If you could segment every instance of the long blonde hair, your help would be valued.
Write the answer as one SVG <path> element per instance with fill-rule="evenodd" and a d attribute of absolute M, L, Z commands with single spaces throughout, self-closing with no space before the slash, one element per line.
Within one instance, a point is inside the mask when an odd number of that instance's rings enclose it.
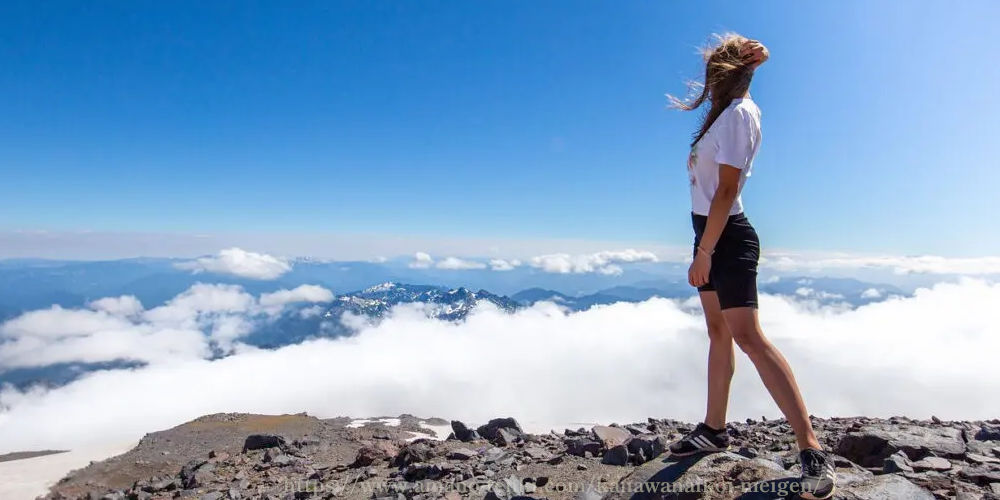
<path fill-rule="evenodd" d="M 753 74 L 753 70 L 741 56 L 740 51 L 747 38 L 735 33 L 714 34 L 715 43 L 705 47 L 701 51 L 706 64 L 704 82 L 688 82 L 689 98 L 682 100 L 667 94 L 672 106 L 687 111 L 698 109 L 706 100 L 710 102 L 710 106 L 703 116 L 698 130 L 693 136 L 692 147 L 700 140 L 719 116 L 735 98 L 742 97 L 748 91 Z"/>

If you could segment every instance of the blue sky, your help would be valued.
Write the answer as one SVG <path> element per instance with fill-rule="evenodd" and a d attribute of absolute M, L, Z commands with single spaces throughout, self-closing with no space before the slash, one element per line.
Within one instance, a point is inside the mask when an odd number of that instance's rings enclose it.
<path fill-rule="evenodd" d="M 690 240 L 685 154 L 698 115 L 667 110 L 664 92 L 683 93 L 683 81 L 702 70 L 694 49 L 713 32 L 733 30 L 764 41 L 773 57 L 756 75 L 752 92 L 763 111 L 764 142 L 743 201 L 767 248 L 976 256 L 1000 253 L 993 199 L 1000 176 L 995 155 L 1000 108 L 993 22 L 1000 17 L 997 2 L 772 2 L 755 11 L 742 2 L 293 2 L 5 2 L 0 8 L 0 230 L 211 233 L 366 233 L 396 236 L 590 240 L 684 244 Z"/>

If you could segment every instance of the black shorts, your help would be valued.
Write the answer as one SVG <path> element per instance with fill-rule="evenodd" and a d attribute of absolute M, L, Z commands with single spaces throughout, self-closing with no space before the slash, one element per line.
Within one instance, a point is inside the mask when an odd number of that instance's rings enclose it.
<path fill-rule="evenodd" d="M 722 309 L 738 307 L 758 307 L 758 296 L 756 279 L 760 245 L 757 233 L 744 214 L 740 213 L 729 217 L 714 250 L 708 283 L 698 288 L 699 291 L 716 291 Z M 692 220 L 695 233 L 694 250 L 695 255 L 707 222 L 707 217 L 692 213 Z"/>

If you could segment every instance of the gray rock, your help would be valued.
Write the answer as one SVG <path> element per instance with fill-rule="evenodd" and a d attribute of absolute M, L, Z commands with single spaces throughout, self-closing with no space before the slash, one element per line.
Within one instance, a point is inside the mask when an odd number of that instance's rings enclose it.
<path fill-rule="evenodd" d="M 479 434 L 475 430 L 469 429 L 462 421 L 453 420 L 451 423 L 452 430 L 456 439 L 465 442 L 473 441 L 480 438 Z"/>
<path fill-rule="evenodd" d="M 1000 470 L 992 469 L 984 467 L 974 467 L 972 468 L 964 468 L 958 471 L 959 476 L 983 486 L 990 484 L 988 483 L 1000 482 Z"/>
<path fill-rule="evenodd" d="M 394 466 L 400 467 L 414 463 L 421 462 L 428 462 L 435 456 L 435 452 L 431 445 L 426 441 L 422 440 L 418 440 L 408 444 L 399 450 L 393 461 Z"/>
<path fill-rule="evenodd" d="M 618 427 L 604 426 L 597 425 L 593 427 L 592 431 L 596 439 L 601 442 L 605 449 L 610 449 L 620 445 L 626 444 L 631 437 L 631 433 L 624 429 Z"/>
<path fill-rule="evenodd" d="M 454 460 L 468 460 L 477 456 L 478 456 L 478 452 L 465 448 L 457 448 L 448 453 L 447 458 Z"/>
<path fill-rule="evenodd" d="M 552 453 L 544 449 L 537 446 L 528 446 L 524 448 L 523 453 L 525 456 L 533 460 L 548 460 L 552 458 Z"/>
<path fill-rule="evenodd" d="M 502 460 L 507 454 L 503 449 L 496 447 L 491 447 L 483 452 L 483 463 L 487 464 L 496 462 Z"/>
<path fill-rule="evenodd" d="M 477 433 L 484 438 L 492 442 L 497 439 L 497 431 L 502 428 L 516 431 L 517 434 L 523 434 L 523 430 L 515 419 L 510 417 L 498 418 L 490 420 L 488 423 L 477 428 Z"/>
<path fill-rule="evenodd" d="M 967 453 L 965 456 L 966 460 L 973 463 L 982 465 L 985 464 L 1000 464 L 1000 459 L 990 456 L 972 453 Z"/>
<path fill-rule="evenodd" d="M 874 467 L 881 466 L 886 457 L 898 451 L 903 451 L 910 460 L 918 460 L 931 455 L 946 457 L 959 457 L 965 453 L 966 447 L 960 430 L 946 427 L 936 428 L 926 428 L 914 425 L 903 425 L 897 428 L 882 426 L 866 426 L 841 438 L 835 452 L 864 467 Z"/>
<path fill-rule="evenodd" d="M 223 493 L 219 492 L 210 492 L 200 497 L 200 500 L 219 500 L 224 497 Z"/>
<path fill-rule="evenodd" d="M 349 465 L 353 468 L 366 467 L 389 457 L 384 450 L 371 446 L 364 446 L 359 449 L 355 456 L 355 460 Z"/>
<path fill-rule="evenodd" d="M 588 437 L 577 437 L 568 440 L 566 443 L 567 447 L 567 453 L 577 456 L 584 457 L 589 453 L 592 456 L 598 456 L 600 453 L 603 446 L 600 442 Z"/>
<path fill-rule="evenodd" d="M 662 435 L 656 435 L 646 434 L 634 436 L 627 444 L 628 451 L 633 460 L 637 465 L 645 462 L 665 452 L 669 443 L 666 437 Z"/>
<path fill-rule="evenodd" d="M 523 433 L 520 432 L 514 429 L 506 428 L 500 428 L 496 430 L 495 439 L 491 440 L 494 443 L 501 446 L 512 446 L 518 442 L 523 441 Z"/>
<path fill-rule="evenodd" d="M 181 480 L 181 484 L 184 489 L 191 489 L 199 486 L 205 484 L 206 480 L 211 480 L 211 473 L 212 467 L 206 460 L 198 459 L 190 461 L 183 466 L 179 474 Z M 199 469 L 202 472 L 199 474 Z"/>
<path fill-rule="evenodd" d="M 416 463 L 405 467 L 402 472 L 404 479 L 408 481 L 437 480 L 447 475 L 450 471 L 436 464 Z"/>
<path fill-rule="evenodd" d="M 1000 426 L 983 424 L 979 430 L 975 435 L 975 439 L 982 441 L 996 440 L 1000 440 Z"/>
<path fill-rule="evenodd" d="M 526 492 L 520 479 L 516 476 L 509 476 L 501 480 L 497 481 L 490 487 L 483 500 L 510 500 L 519 497 L 524 496 Z"/>
<path fill-rule="evenodd" d="M 934 495 L 930 492 L 897 475 L 890 474 L 874 477 L 871 481 L 846 488 L 838 488 L 837 499 L 853 500 L 934 500 Z"/>
<path fill-rule="evenodd" d="M 615 465 L 622 466 L 627 464 L 629 460 L 629 453 L 627 447 L 623 444 L 618 444 L 605 452 L 602 458 L 602 463 L 610 465 Z"/>
<path fill-rule="evenodd" d="M 285 438 L 277 435 L 263 434 L 248 435 L 244 442 L 243 452 L 254 450 L 277 447 L 278 448 L 284 448 L 287 444 Z"/>
<path fill-rule="evenodd" d="M 927 457 L 925 458 L 911 463 L 911 465 L 914 471 L 919 472 L 934 470 L 932 471 L 945 471 L 952 468 L 951 462 L 946 459 L 938 457 Z"/>
<path fill-rule="evenodd" d="M 909 459 L 903 452 L 899 451 L 884 459 L 883 464 L 883 471 L 886 473 L 909 472 L 913 472 L 914 470 Z"/>
<path fill-rule="evenodd" d="M 699 494 L 694 491 L 709 489 L 707 485 L 717 486 L 723 484 L 732 477 L 739 477 L 743 484 L 787 478 L 787 472 L 775 463 L 762 459 L 751 460 L 733 453 L 726 452 L 708 455 L 698 455 L 675 461 L 669 460 L 666 454 L 659 456 L 636 469 L 621 480 L 616 488 L 606 496 L 604 500 L 630 500 L 649 499 L 670 500 L 702 498 L 724 498 L 713 496 L 705 496 L 704 492 Z M 633 495 L 637 488 L 646 493 Z"/>

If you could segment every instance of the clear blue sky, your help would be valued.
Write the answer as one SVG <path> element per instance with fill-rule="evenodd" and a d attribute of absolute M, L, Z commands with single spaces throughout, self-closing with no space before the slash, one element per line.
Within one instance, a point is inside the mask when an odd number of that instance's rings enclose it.
<path fill-rule="evenodd" d="M 1000 253 L 997 213 L 1000 51 L 995 34 L 1000 2 L 765 2 L 758 11 L 745 2 L 573 1 L 360 1 L 344 2 L 3 2 L 0 14 L 0 229 L 203 232 L 336 232 L 520 238 L 567 238 L 684 243 L 690 240 L 685 155 L 697 115 L 667 110 L 664 92 L 684 92 L 682 81 L 702 71 L 694 49 L 713 32 L 733 30 L 766 42 L 773 57 L 756 75 L 752 92 L 763 111 L 764 142 L 743 200 L 767 247 L 977 256 Z"/>

